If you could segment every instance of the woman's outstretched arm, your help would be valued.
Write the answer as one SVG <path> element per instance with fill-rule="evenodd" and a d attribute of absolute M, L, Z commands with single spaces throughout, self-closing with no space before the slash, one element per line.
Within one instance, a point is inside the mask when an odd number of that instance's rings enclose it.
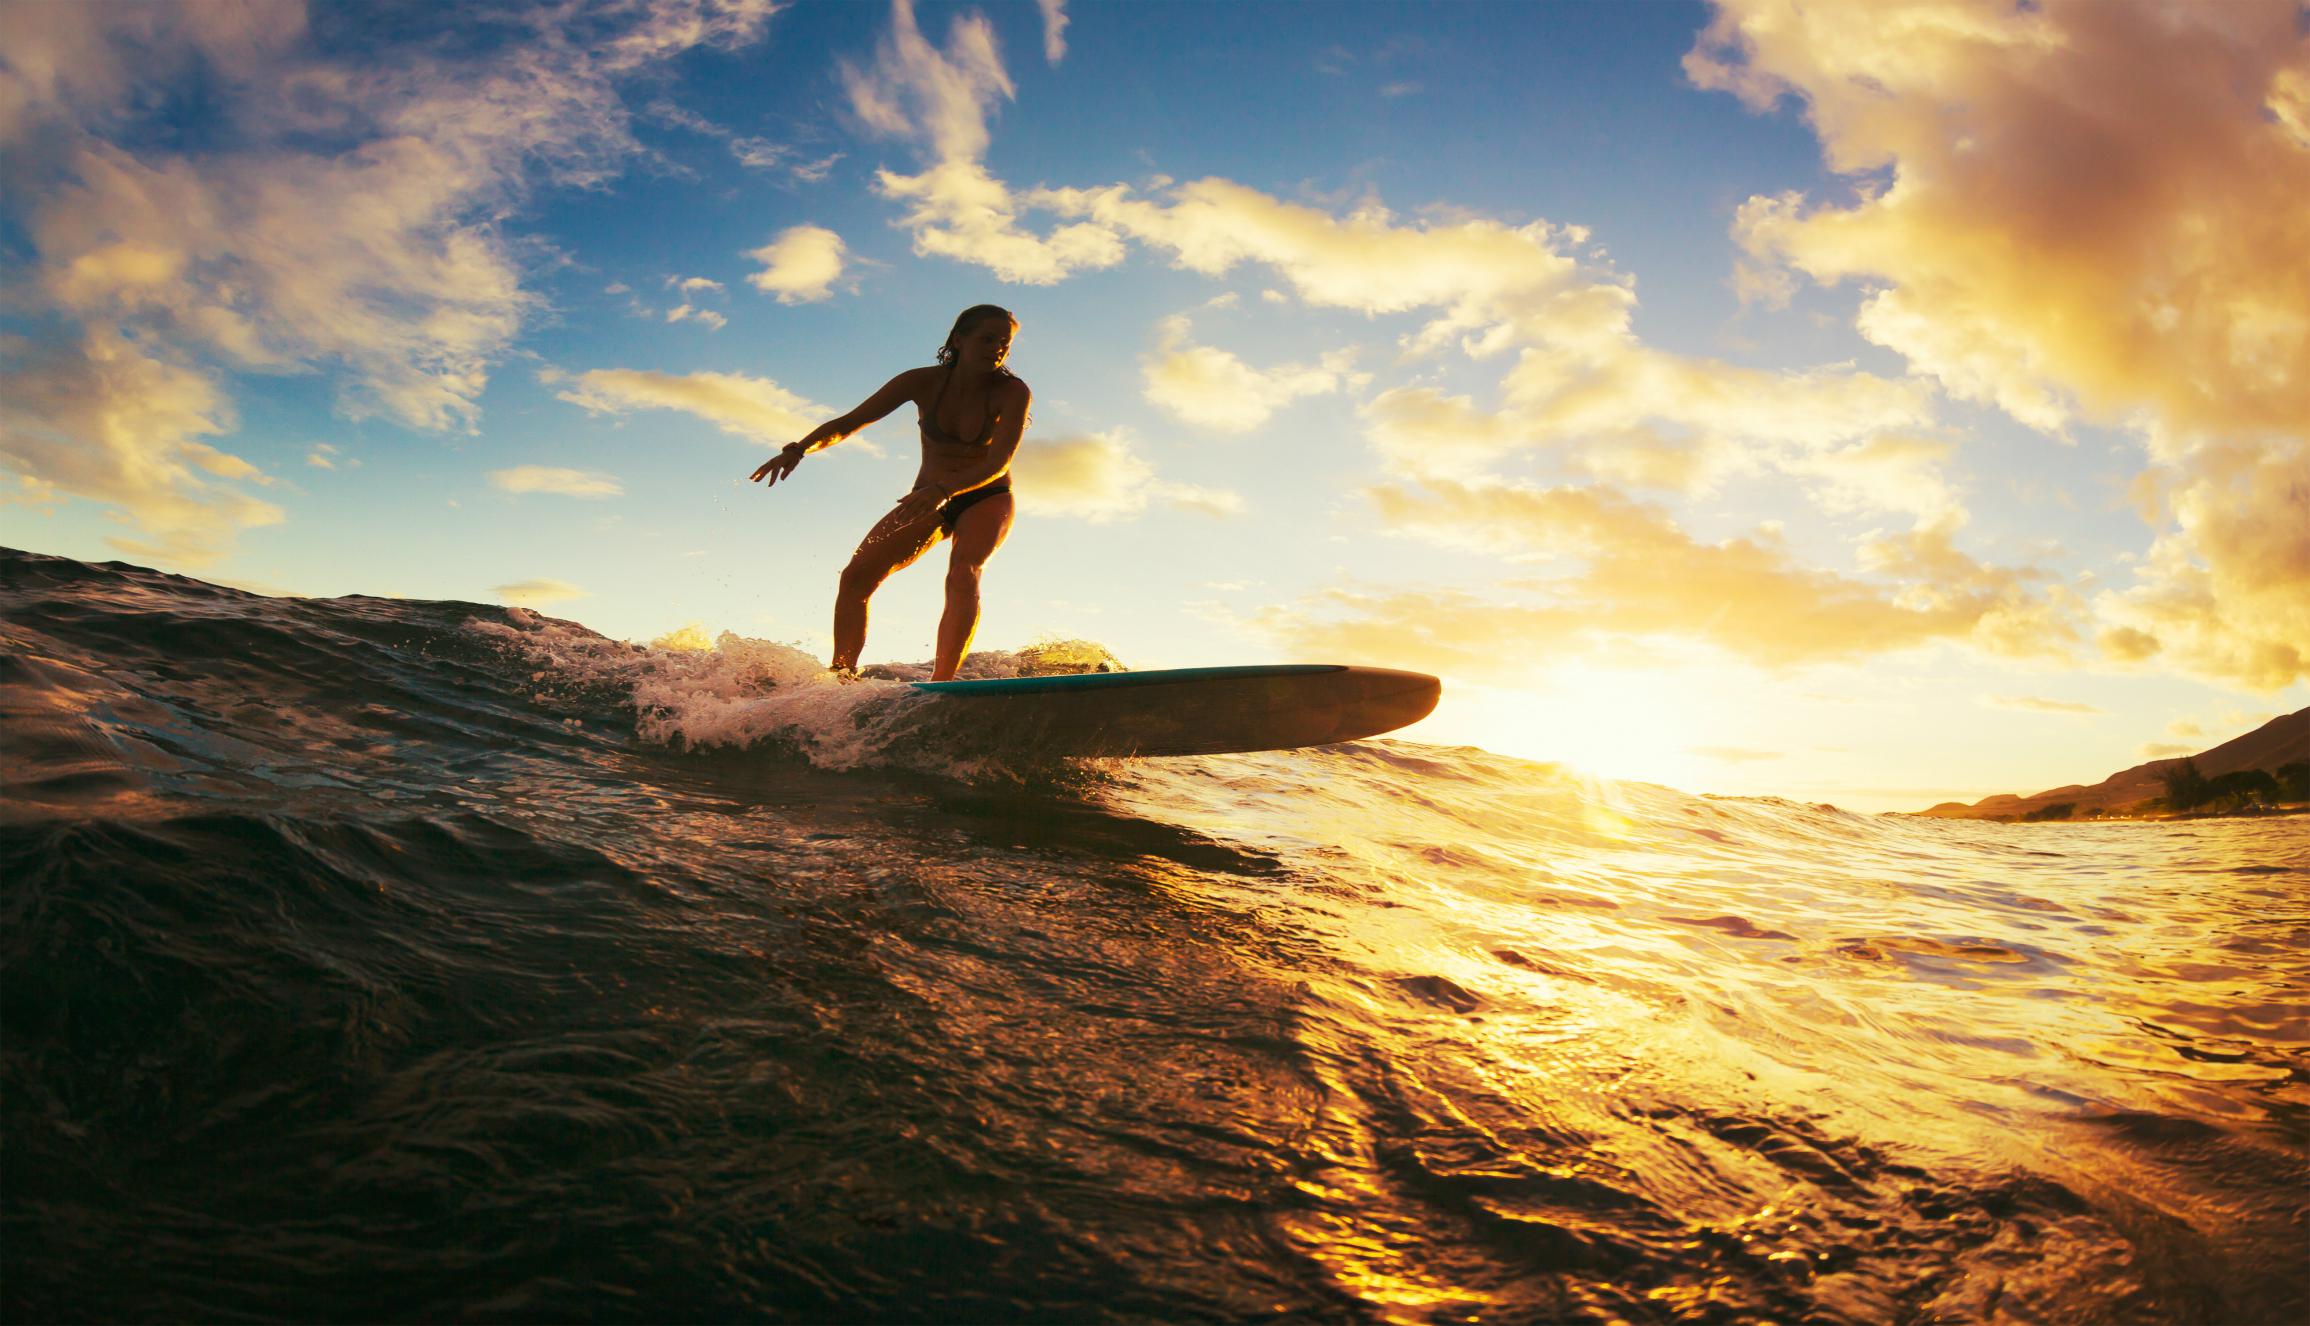
<path fill-rule="evenodd" d="M 885 417 L 914 396 L 917 375 L 928 370 L 912 369 L 896 375 L 850 412 L 821 424 L 804 437 L 783 448 L 750 475 L 750 481 L 766 481 L 770 487 L 791 474 L 805 455 L 836 443 Z"/>

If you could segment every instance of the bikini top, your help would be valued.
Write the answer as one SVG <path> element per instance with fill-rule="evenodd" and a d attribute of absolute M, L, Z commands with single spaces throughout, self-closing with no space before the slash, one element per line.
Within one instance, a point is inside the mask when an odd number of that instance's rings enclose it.
<path fill-rule="evenodd" d="M 975 441 L 955 437 L 945 432 L 937 422 L 938 411 L 955 370 L 950 363 L 942 375 L 940 389 L 931 407 L 920 416 L 920 428 L 925 439 L 957 446 L 985 446 L 992 442 L 996 418 L 991 407 L 987 413 L 983 435 Z"/>

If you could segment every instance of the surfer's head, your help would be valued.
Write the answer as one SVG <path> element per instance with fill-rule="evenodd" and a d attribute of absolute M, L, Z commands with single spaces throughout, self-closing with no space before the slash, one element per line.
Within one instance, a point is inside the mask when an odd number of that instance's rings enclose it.
<path fill-rule="evenodd" d="M 937 356 L 939 362 L 984 372 L 1001 371 L 1018 324 L 1017 318 L 1006 309 L 992 304 L 980 304 L 967 309 L 959 315 Z"/>

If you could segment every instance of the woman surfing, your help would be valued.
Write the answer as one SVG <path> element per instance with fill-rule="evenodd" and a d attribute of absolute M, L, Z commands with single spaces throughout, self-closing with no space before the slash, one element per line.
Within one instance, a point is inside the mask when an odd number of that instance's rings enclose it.
<path fill-rule="evenodd" d="M 865 642 L 869 598 L 890 575 L 911 564 L 944 538 L 952 542 L 932 680 L 952 680 L 967 651 L 979 617 L 981 572 L 1012 526 L 1014 509 L 1009 470 L 1027 422 L 1032 392 L 1003 366 L 1018 326 L 1015 316 L 996 305 L 977 305 L 961 313 L 937 355 L 936 365 L 902 371 L 855 408 L 784 447 L 750 476 L 770 487 L 793 473 L 806 455 L 850 437 L 911 400 L 918 410 L 922 457 L 912 490 L 870 529 L 841 573 L 835 607 L 833 670 L 854 674 Z"/>

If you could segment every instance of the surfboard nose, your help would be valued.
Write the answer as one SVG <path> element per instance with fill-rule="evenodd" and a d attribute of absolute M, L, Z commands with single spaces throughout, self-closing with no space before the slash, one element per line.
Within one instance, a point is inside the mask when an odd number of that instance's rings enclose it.
<path fill-rule="evenodd" d="M 1349 668 L 1337 677 L 1336 684 L 1351 692 L 1343 697 L 1334 734 L 1327 739 L 1332 742 L 1356 740 L 1401 728 L 1429 716 L 1440 701 L 1441 681 L 1436 676 L 1404 670 L 1357 666 Z"/>

